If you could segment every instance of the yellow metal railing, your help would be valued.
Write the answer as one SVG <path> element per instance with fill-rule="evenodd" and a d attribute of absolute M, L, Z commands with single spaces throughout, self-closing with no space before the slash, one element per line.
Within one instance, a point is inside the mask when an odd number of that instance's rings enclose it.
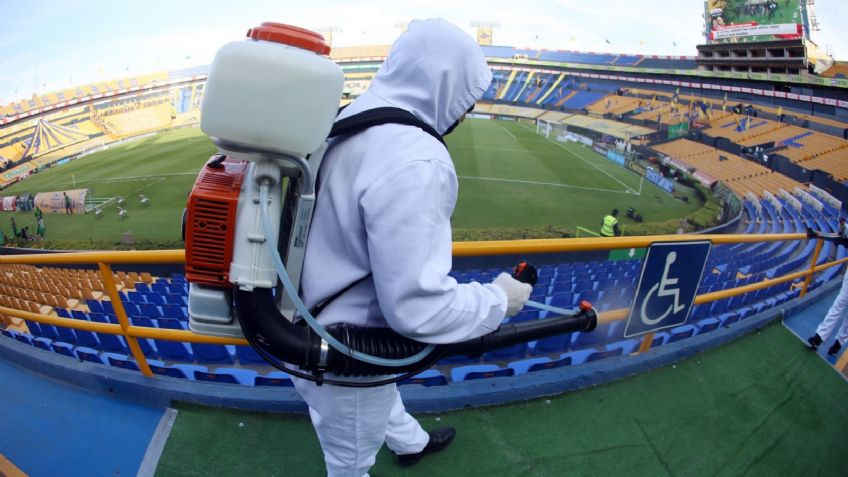
<path fill-rule="evenodd" d="M 105 291 L 112 303 L 118 324 L 99 323 L 45 315 L 0 306 L 0 314 L 57 326 L 123 336 L 142 373 L 146 376 L 153 376 L 148 363 L 138 344 L 137 338 L 148 338 L 184 342 L 235 345 L 248 345 L 247 340 L 199 335 L 188 331 L 135 326 L 130 323 L 119 294 L 110 265 L 117 264 L 183 264 L 186 257 L 183 250 L 162 251 L 53 253 L 43 254 L 0 256 L 0 264 L 61 265 L 79 265 L 97 263 Z M 561 253 L 649 247 L 652 243 L 665 242 L 710 241 L 714 244 L 723 244 L 807 240 L 806 234 L 746 234 L 739 235 L 670 235 L 635 237 L 590 238 L 473 242 L 458 242 L 453 245 L 454 256 L 522 255 L 541 253 Z M 702 304 L 735 296 L 799 279 L 804 278 L 801 295 L 805 294 L 813 275 L 828 268 L 848 262 L 848 257 L 816 266 L 823 243 L 819 239 L 808 269 L 755 283 L 696 296 L 694 304 Z M 627 319 L 629 309 L 619 309 L 599 313 L 599 324 Z M 648 351 L 653 338 L 653 333 L 644 336 L 639 352 Z M 844 353 L 835 366 L 842 371 L 848 364 L 848 353 Z"/>

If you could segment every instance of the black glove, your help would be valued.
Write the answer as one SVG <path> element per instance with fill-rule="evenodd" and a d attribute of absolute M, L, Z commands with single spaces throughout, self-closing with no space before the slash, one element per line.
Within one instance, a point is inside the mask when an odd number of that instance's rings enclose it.
<path fill-rule="evenodd" d="M 513 270 L 512 277 L 521 282 L 529 284 L 534 287 L 537 282 L 538 277 L 536 268 L 530 264 L 522 260 Z"/>

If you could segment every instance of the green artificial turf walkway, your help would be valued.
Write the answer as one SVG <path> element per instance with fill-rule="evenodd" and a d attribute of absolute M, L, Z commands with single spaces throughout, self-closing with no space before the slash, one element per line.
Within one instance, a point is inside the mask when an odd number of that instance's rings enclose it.
<path fill-rule="evenodd" d="M 844 476 L 848 467 L 848 382 L 781 325 L 776 323 L 757 333 L 671 366 L 614 383 L 564 395 L 508 405 L 417 416 L 426 429 L 449 424 L 459 429 L 454 445 L 408 469 L 398 467 L 385 446 L 379 455 L 371 476 L 541 476 L 588 475 L 610 476 L 715 475 Z M 160 476 L 214 475 L 219 476 L 324 476 L 323 457 L 307 416 L 254 413 L 178 404 L 179 415 L 155 473 Z"/>

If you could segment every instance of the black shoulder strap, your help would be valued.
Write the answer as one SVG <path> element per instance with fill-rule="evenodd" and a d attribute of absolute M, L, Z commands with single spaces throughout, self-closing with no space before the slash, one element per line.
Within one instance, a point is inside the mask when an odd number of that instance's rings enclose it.
<path fill-rule="evenodd" d="M 343 135 L 353 135 L 364 131 L 372 127 L 385 124 L 400 124 L 418 127 L 438 140 L 443 146 L 447 147 L 443 138 L 435 129 L 406 110 L 393 107 L 382 107 L 364 111 L 335 122 L 328 137 L 332 138 Z M 313 307 L 310 312 L 313 316 L 317 316 L 327 306 L 354 287 L 370 277 L 373 273 L 369 273 L 356 280 L 335 293 L 319 304 Z M 339 114 L 345 108 L 339 108 Z"/>
<path fill-rule="evenodd" d="M 440 142 L 447 147 L 443 138 L 434 128 L 409 112 L 400 108 L 390 107 L 381 107 L 368 110 L 342 119 L 335 122 L 328 137 L 334 137 L 347 134 L 355 134 L 375 126 L 386 124 L 399 124 L 417 127 L 428 133 Z"/>

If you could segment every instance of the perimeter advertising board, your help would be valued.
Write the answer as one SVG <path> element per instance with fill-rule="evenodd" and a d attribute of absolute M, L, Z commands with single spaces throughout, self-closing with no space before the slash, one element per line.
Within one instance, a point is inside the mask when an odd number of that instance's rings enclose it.
<path fill-rule="evenodd" d="M 706 24 L 707 43 L 753 42 L 781 40 L 802 38 L 803 30 L 802 0 L 707 0 L 706 5 Z"/>

